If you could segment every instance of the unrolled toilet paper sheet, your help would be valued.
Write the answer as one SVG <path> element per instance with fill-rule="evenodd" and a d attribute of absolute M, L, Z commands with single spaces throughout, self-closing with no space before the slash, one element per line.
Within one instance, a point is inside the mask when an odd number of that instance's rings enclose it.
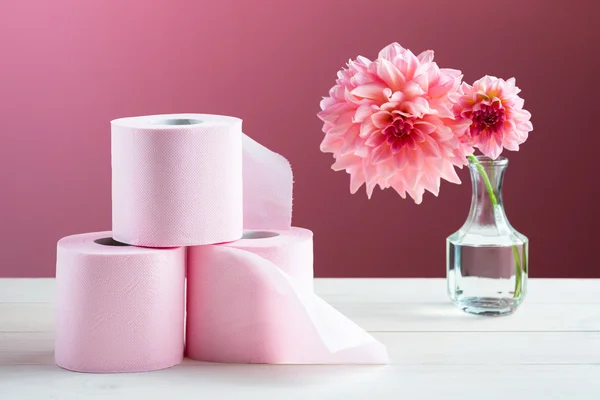
<path fill-rule="evenodd" d="M 291 228 L 292 212 L 292 201 L 293 181 L 292 170 L 288 161 L 282 156 L 266 148 L 248 136 L 242 135 L 243 161 L 244 229 L 258 230 L 263 229 L 287 229 Z"/>
<path fill-rule="evenodd" d="M 365 331 L 314 294 L 305 283 L 306 276 L 298 272 L 303 269 L 312 273 L 312 232 L 299 228 L 293 228 L 287 233 L 279 231 L 279 236 L 253 239 L 263 244 L 248 246 L 249 239 L 222 245 L 190 247 L 188 253 L 187 334 L 186 353 L 190 358 L 206 361 L 242 363 L 369 364 L 384 364 L 388 361 L 386 348 Z M 283 253 L 294 253 L 294 257 L 286 257 Z M 293 250 L 295 242 L 300 246 Z M 262 248 L 271 248 L 267 253 Z"/>

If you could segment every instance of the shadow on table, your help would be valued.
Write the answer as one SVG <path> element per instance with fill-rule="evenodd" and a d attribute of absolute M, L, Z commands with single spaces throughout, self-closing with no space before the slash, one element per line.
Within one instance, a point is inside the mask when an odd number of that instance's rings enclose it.
<path fill-rule="evenodd" d="M 464 312 L 451 302 L 436 302 L 434 303 L 428 303 L 415 305 L 404 310 L 407 314 L 412 314 L 421 318 L 427 318 L 461 320 L 478 317 Z"/>

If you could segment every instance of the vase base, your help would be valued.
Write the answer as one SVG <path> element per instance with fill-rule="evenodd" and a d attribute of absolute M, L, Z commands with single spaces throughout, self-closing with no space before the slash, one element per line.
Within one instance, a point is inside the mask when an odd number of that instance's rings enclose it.
<path fill-rule="evenodd" d="M 519 303 L 517 299 L 498 298 L 476 297 L 470 297 L 462 299 L 456 303 L 464 312 L 471 314 L 485 316 L 503 316 L 513 314 L 516 310 Z"/>

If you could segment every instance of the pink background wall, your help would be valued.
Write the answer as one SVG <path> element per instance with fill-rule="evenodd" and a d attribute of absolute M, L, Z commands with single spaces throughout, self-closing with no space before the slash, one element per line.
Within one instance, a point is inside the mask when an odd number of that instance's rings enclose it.
<path fill-rule="evenodd" d="M 283 0 L 153 1 L 5 0 L 0 3 L 0 109 L 1 117 L 0 176 L 1 276 L 53 276 L 56 240 L 68 234 L 110 229 L 110 120 L 118 117 L 158 113 L 193 112 L 229 114 L 243 118 L 246 133 L 289 158 L 296 174 L 294 224 L 314 230 L 317 276 L 445 276 L 445 237 L 460 226 L 467 215 L 471 191 L 466 171 L 461 171 L 464 185 L 443 184 L 439 199 L 427 195 L 422 206 L 400 199 L 393 191 L 377 191 L 370 201 L 363 192 L 350 196 L 348 175 L 331 171 L 332 157 L 319 152 L 321 122 L 315 117 L 320 99 L 334 82 L 336 70 L 358 54 L 373 58 L 381 47 L 395 40 L 416 52 L 434 48 L 439 65 L 461 69 L 469 83 L 487 73 L 505 78 L 516 76 L 536 128 L 520 153 L 511 153 L 505 184 L 506 209 L 512 223 L 531 240 L 531 275 L 538 277 L 600 277 L 596 255 L 599 236 L 597 159 L 600 142 L 597 95 L 600 91 L 599 28 L 600 2 L 593 0 L 506 0 L 501 2 L 429 0 L 415 1 L 393 0 Z"/>

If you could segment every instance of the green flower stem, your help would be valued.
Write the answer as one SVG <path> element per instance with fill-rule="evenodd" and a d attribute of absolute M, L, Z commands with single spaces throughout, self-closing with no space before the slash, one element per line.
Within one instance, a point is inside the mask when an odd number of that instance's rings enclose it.
<path fill-rule="evenodd" d="M 494 211 L 498 205 L 498 201 L 487 173 L 484 168 L 476 157 L 472 155 L 468 156 L 468 157 L 478 170 L 485 183 L 486 189 L 490 198 Z M 521 295 L 522 289 L 522 282 L 523 270 L 527 266 L 521 264 L 520 256 L 516 245 L 513 245 L 512 248 L 515 261 L 515 276 L 516 278 L 515 289 L 513 297 L 517 298 Z M 523 250 L 524 262 L 525 260 L 525 250 Z"/>
<path fill-rule="evenodd" d="M 518 298 L 521 294 L 522 282 L 522 270 L 518 249 L 514 244 L 512 247 L 513 253 L 515 260 L 516 285 L 514 293 L 514 298 Z"/>
<path fill-rule="evenodd" d="M 522 268 L 523 266 L 523 271 L 524 273 L 528 273 L 527 268 L 528 264 L 527 259 L 527 251 L 526 246 L 523 246 L 522 249 L 522 253 L 523 263 Z"/>
<path fill-rule="evenodd" d="M 484 168 L 476 157 L 472 155 L 467 157 L 471 160 L 478 170 L 483 179 L 488 193 L 492 204 L 494 207 L 498 205 L 498 202 L 493 189 L 492 185 L 488 176 Z"/>

